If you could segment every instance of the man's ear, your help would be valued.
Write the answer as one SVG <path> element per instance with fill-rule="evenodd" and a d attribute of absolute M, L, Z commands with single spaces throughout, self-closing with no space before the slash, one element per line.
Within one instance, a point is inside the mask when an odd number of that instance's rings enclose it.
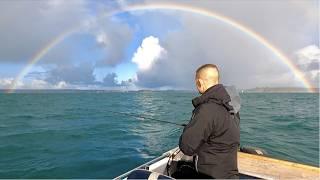
<path fill-rule="evenodd" d="M 196 81 L 197 87 L 201 88 L 202 84 L 201 82 L 202 80 L 201 79 L 197 79 Z"/>

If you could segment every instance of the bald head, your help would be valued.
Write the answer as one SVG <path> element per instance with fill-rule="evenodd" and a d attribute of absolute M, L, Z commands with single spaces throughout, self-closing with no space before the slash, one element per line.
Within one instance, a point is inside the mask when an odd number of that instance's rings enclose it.
<path fill-rule="evenodd" d="M 219 84 L 219 71 L 216 65 L 210 64 L 205 64 L 198 68 L 196 72 L 196 84 L 198 89 L 201 94 L 207 90 L 209 88 L 217 84 Z"/>

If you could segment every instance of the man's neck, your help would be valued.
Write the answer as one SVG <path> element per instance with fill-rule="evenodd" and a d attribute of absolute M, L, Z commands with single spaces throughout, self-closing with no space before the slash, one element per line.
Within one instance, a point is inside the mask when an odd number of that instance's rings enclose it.
<path fill-rule="evenodd" d="M 210 83 L 205 90 L 205 92 L 212 87 L 220 83 Z"/>

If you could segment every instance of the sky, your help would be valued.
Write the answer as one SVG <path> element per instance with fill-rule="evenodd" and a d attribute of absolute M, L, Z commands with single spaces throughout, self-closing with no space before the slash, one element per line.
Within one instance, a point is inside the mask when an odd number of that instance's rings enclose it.
<path fill-rule="evenodd" d="M 258 87 L 304 87 L 303 83 L 289 67 L 273 52 L 251 37 L 226 23 L 216 19 L 185 11 L 159 9 L 155 10 L 120 11 L 135 5 L 168 4 L 198 8 L 225 16 L 261 35 L 277 49 L 284 53 L 313 87 L 319 87 L 320 72 L 319 67 L 320 60 L 319 37 L 319 0 L 287 0 L 277 1 L 261 0 L 257 1 L 251 0 L 196 0 L 180 1 L 134 0 L 130 1 L 124 0 L 97 1 L 81 0 L 54 0 L 40 1 L 0 0 L 0 89 L 121 89 L 128 90 L 151 89 L 161 90 L 174 89 L 183 89 L 194 90 L 194 75 L 196 69 L 203 64 L 209 63 L 218 65 L 221 75 L 221 83 L 227 85 L 234 85 L 240 89 L 246 89 Z M 34 63 L 30 63 L 40 53 L 41 57 Z M 119 13 L 110 15 L 114 10 Z M 41 52 L 47 47 L 46 51 Z"/>

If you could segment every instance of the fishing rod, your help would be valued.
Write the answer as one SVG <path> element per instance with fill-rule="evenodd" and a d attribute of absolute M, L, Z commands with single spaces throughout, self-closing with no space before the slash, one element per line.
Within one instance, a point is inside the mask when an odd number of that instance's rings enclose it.
<path fill-rule="evenodd" d="M 141 118 L 147 120 L 160 122 L 164 123 L 171 124 L 184 127 L 186 126 L 186 124 L 182 124 L 168 121 L 161 120 L 148 117 L 143 116 L 138 114 L 131 113 L 121 112 L 117 112 L 108 110 L 106 111 L 114 114 L 118 114 L 128 116 L 139 118 Z"/>

